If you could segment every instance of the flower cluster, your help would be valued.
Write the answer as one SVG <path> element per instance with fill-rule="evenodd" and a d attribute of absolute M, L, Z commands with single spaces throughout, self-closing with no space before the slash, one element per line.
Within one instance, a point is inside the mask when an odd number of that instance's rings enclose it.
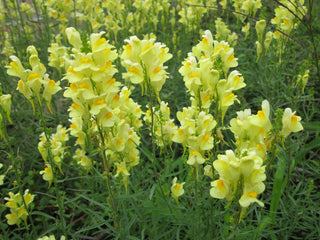
<path fill-rule="evenodd" d="M 69 81 L 70 85 L 64 92 L 64 96 L 73 100 L 69 110 L 69 115 L 71 119 L 70 134 L 77 138 L 76 144 L 80 146 L 74 157 L 81 166 L 88 171 L 92 163 L 87 153 L 87 148 L 92 144 L 97 144 L 98 149 L 107 149 L 102 151 L 103 159 L 107 159 L 110 164 L 113 164 L 117 172 L 116 176 L 122 173 L 124 183 L 126 187 L 128 173 L 131 167 L 139 164 L 139 151 L 136 149 L 139 144 L 139 138 L 136 133 L 142 125 L 140 119 L 142 112 L 139 105 L 130 98 L 131 91 L 127 87 L 119 88 L 122 85 L 112 77 L 117 71 L 112 62 L 119 56 L 113 48 L 103 36 L 104 32 L 91 34 L 89 42 L 82 42 L 80 35 L 74 28 L 67 28 L 66 31 L 69 42 L 73 45 L 72 52 L 72 60 L 65 77 Z M 105 171 L 110 168 L 109 164 L 104 163 Z M 91 141 L 96 138 L 98 141 Z"/>
<path fill-rule="evenodd" d="M 305 0 L 301 0 L 293 2 L 288 0 L 281 0 L 281 5 L 277 8 L 275 10 L 275 17 L 270 21 L 273 25 L 284 33 L 288 35 L 292 32 L 292 30 L 297 28 L 299 24 L 302 20 L 304 16 L 307 12 L 307 8 L 303 5 Z M 275 31 L 273 34 L 273 38 L 276 39 L 276 40 L 278 44 L 277 49 L 278 53 L 281 57 L 281 55 L 284 50 L 285 42 L 286 42 L 288 38 L 284 35 L 279 32 L 280 31 Z"/>
<path fill-rule="evenodd" d="M 242 13 L 246 15 L 253 16 L 253 18 L 256 14 L 257 10 L 261 8 L 262 7 L 261 0 L 233 0 L 233 5 L 235 9 L 235 11 Z M 242 21 L 244 21 L 246 17 L 242 15 L 238 14 L 235 13 L 236 17 Z"/>
<path fill-rule="evenodd" d="M 250 149 L 250 151 L 255 151 L 259 156 L 263 158 L 266 152 L 269 147 L 269 133 L 272 126 L 269 115 L 270 113 L 270 109 L 269 102 L 265 99 L 262 103 L 262 109 L 258 111 L 256 115 L 252 115 L 250 108 L 243 111 L 237 112 L 238 117 L 231 119 L 230 124 L 230 129 L 233 133 L 236 141 L 235 143 L 238 151 L 239 152 L 245 151 L 246 149 Z"/>
<path fill-rule="evenodd" d="M 53 178 L 53 167 L 57 167 L 62 173 L 61 164 L 65 155 L 66 143 L 69 139 L 67 129 L 58 124 L 57 128 L 56 133 L 51 135 L 49 138 L 43 132 L 40 136 L 40 141 L 38 144 L 38 149 L 44 161 L 46 166 L 44 170 L 40 171 L 40 173 L 45 181 L 48 181 L 50 186 L 52 182 Z"/>
<path fill-rule="evenodd" d="M 112 30 L 107 32 L 107 35 L 109 39 L 112 32 L 114 34 L 114 38 L 117 39 L 118 32 L 122 30 L 124 28 L 129 28 L 129 25 L 125 25 L 127 24 L 125 23 L 130 24 L 131 21 L 128 19 L 132 19 L 132 14 L 130 17 L 126 15 L 126 9 L 124 4 L 120 1 L 116 1 L 110 0 L 112 1 L 104 1 L 101 6 L 107 10 L 107 14 L 104 19 L 104 24 L 107 28 L 108 29 Z"/>
<path fill-rule="evenodd" d="M 296 29 L 300 22 L 300 21 L 306 13 L 307 9 L 303 4 L 304 4 L 304 0 L 299 0 L 299 2 L 292 2 L 288 0 L 281 0 L 281 5 L 277 8 L 275 10 L 275 16 L 271 21 L 272 24 L 276 25 L 276 27 L 285 33 L 288 34 L 294 29 Z"/>
<path fill-rule="evenodd" d="M 22 66 L 21 62 L 18 57 L 14 56 L 15 55 L 10 56 L 12 62 L 10 62 L 9 66 L 6 66 L 7 70 L 7 74 L 11 76 L 17 77 L 21 80 L 19 80 L 17 89 L 29 100 L 32 105 L 34 110 L 34 99 L 36 98 L 41 106 L 42 99 L 46 102 L 47 106 L 50 111 L 50 105 L 52 97 L 55 94 L 61 89 L 59 80 L 58 82 L 51 80 L 46 72 L 46 68 L 40 61 L 37 50 L 34 46 L 30 46 L 26 49 L 29 56 L 29 63 L 32 69 L 26 69 Z"/>
<path fill-rule="evenodd" d="M 212 103 L 216 102 L 216 107 L 221 113 L 222 121 L 229 106 L 233 104 L 237 99 L 236 95 L 232 92 L 245 86 L 244 79 L 238 71 L 234 70 L 228 76 L 229 68 L 238 66 L 237 58 L 235 58 L 233 53 L 234 51 L 227 42 L 223 41 L 219 42 L 214 40 L 210 31 L 206 30 L 200 43 L 193 48 L 192 53 L 190 53 L 187 59 L 183 62 L 183 66 L 178 71 L 183 75 L 186 87 L 187 87 L 191 96 L 192 106 L 196 106 L 207 111 L 210 109 Z M 225 79 L 219 79 L 224 76 L 227 78 Z"/>
<path fill-rule="evenodd" d="M 170 110 L 167 103 L 161 101 L 159 109 L 154 108 L 153 106 L 153 120 L 152 118 L 151 111 L 150 109 L 146 111 L 145 115 L 144 120 L 147 125 L 149 125 L 153 122 L 153 131 L 155 135 L 154 138 L 155 143 L 160 147 L 163 147 L 172 143 L 172 140 L 177 128 L 174 124 L 174 120 L 170 118 Z"/>
<path fill-rule="evenodd" d="M 135 26 L 142 26 L 148 22 L 149 20 L 153 25 L 153 29 L 157 31 L 157 25 L 160 19 L 161 19 L 162 22 L 164 17 L 164 12 L 168 12 L 170 5 L 170 1 L 166 0 L 161 1 L 161 3 L 157 1 L 147 0 L 134 0 L 134 4 L 133 5 L 136 9 L 136 10 L 134 14 L 135 22 Z M 136 31 L 138 30 L 137 28 Z"/>
<path fill-rule="evenodd" d="M 68 0 L 59 0 L 55 1 L 51 0 L 45 1 L 45 6 L 48 12 L 49 17 L 54 20 L 53 22 L 58 21 L 59 31 L 64 31 L 66 28 L 70 20 L 72 19 L 77 22 L 89 24 L 92 30 L 95 32 L 102 26 L 104 17 L 104 11 L 100 5 L 101 1 L 97 0 L 93 0 L 89 2 L 82 0 L 77 0 L 76 2 Z M 39 7 L 43 7 L 40 2 Z M 53 23 L 50 27 L 54 27 Z"/>
<path fill-rule="evenodd" d="M 56 20 L 59 24 L 60 30 L 62 30 L 68 23 L 68 17 L 71 12 L 72 14 L 74 9 L 74 5 L 73 1 L 63 0 L 58 0 L 54 1 L 52 0 L 48 0 L 44 2 L 47 9 L 48 15 L 51 19 Z M 39 5 L 40 6 L 41 6 L 40 2 Z"/>
<path fill-rule="evenodd" d="M 3 198 L 7 201 L 5 205 L 10 208 L 10 213 L 5 216 L 7 219 L 7 223 L 10 225 L 15 225 L 15 224 L 19 226 L 22 220 L 26 224 L 28 213 L 28 209 L 30 208 L 30 204 L 33 202 L 35 195 L 29 193 L 29 189 L 25 190 L 23 197 L 20 193 L 15 194 L 11 192 L 9 192 L 9 197 L 7 197 Z"/>
<path fill-rule="evenodd" d="M 169 53 L 169 49 L 163 44 L 159 42 L 155 42 L 156 40 L 154 35 L 150 39 L 146 39 L 140 40 L 137 36 L 133 36 L 125 40 L 127 43 L 121 55 L 122 64 L 126 68 L 127 72 L 122 75 L 127 80 L 128 80 L 134 84 L 140 84 L 142 88 L 148 90 L 148 87 L 151 87 L 156 94 L 159 100 L 159 93 L 167 77 L 166 66 L 163 64 L 173 56 Z"/>
<path fill-rule="evenodd" d="M 207 11 L 207 8 L 201 7 L 195 7 L 191 5 L 198 5 L 203 6 L 205 1 L 201 0 L 182 0 L 181 3 L 182 8 L 178 13 L 180 17 L 179 22 L 183 24 L 187 29 L 188 32 L 194 31 L 197 29 L 201 22 L 202 18 Z M 214 6 L 214 3 L 210 4 L 207 0 L 207 6 Z"/>
<path fill-rule="evenodd" d="M 237 42 L 236 41 L 238 38 L 237 34 L 234 32 L 232 32 L 232 34 L 230 29 L 228 29 L 227 25 L 223 22 L 221 18 L 217 18 L 215 21 L 216 32 L 215 36 L 218 42 L 219 41 L 225 41 L 229 43 L 232 46 L 236 45 Z"/>
<path fill-rule="evenodd" d="M 215 198 L 221 199 L 225 199 L 230 202 L 231 202 L 238 193 L 240 193 L 239 204 L 244 208 L 248 207 L 251 203 L 256 202 L 263 207 L 263 203 L 257 199 L 258 194 L 260 194 L 264 191 L 265 187 L 263 182 L 266 178 L 264 165 L 262 167 L 263 161 L 254 151 L 250 152 L 242 152 L 238 158 L 232 150 L 227 150 L 225 155 L 218 155 L 218 159 L 213 162 L 213 166 L 219 174 L 219 179 L 212 182 L 211 185 L 210 195 Z"/>
<path fill-rule="evenodd" d="M 213 162 L 213 166 L 219 174 L 219 179 L 212 182 L 212 187 L 210 193 L 212 197 L 222 199 L 224 198 L 230 202 L 235 198 L 239 199 L 239 204 L 244 208 L 248 207 L 251 203 L 256 202 L 263 207 L 263 203 L 256 198 L 264 191 L 265 187 L 263 182 L 266 178 L 264 164 L 267 159 L 267 152 L 270 148 L 272 144 L 277 144 L 271 140 L 275 139 L 271 132 L 272 126 L 269 115 L 270 113 L 270 107 L 268 101 L 264 100 L 262 103 L 262 109 L 258 111 L 256 115 L 252 115 L 250 108 L 243 111 L 237 112 L 238 117 L 230 120 L 230 129 L 233 133 L 236 141 L 235 143 L 236 147 L 235 151 L 229 150 L 223 155 L 218 155 L 218 159 Z M 284 112 L 282 119 L 282 129 L 279 133 L 283 140 L 292 132 L 297 132 L 302 130 L 303 128 L 300 122 L 301 118 L 295 115 L 289 107 Z"/>
<path fill-rule="evenodd" d="M 176 132 L 173 138 L 173 141 L 182 144 L 185 150 L 188 149 L 189 153 L 187 164 L 196 167 L 204 163 L 205 161 L 205 152 L 211 150 L 214 145 L 214 140 L 212 135 L 212 131 L 216 125 L 216 122 L 211 114 L 208 114 L 203 111 L 200 112 L 196 107 L 191 107 L 187 108 L 184 108 L 182 112 L 177 112 L 177 117 L 181 125 Z"/>
<path fill-rule="evenodd" d="M 70 65 L 70 56 L 68 53 L 68 48 L 62 45 L 61 45 L 60 41 L 61 35 L 59 34 L 55 36 L 55 40 L 57 41 L 51 43 L 49 49 L 48 47 L 48 51 L 50 54 L 48 58 L 49 63 L 47 64 L 50 66 L 56 68 L 59 72 L 60 73 L 65 73 L 69 67 Z"/>
<path fill-rule="evenodd" d="M 11 43 L 11 41 L 10 36 L 8 32 L 5 32 L 4 34 L 4 38 L 5 38 L 3 42 L 3 46 L 0 48 L 2 49 L 1 54 L 6 55 L 4 56 L 9 57 L 14 54 L 14 49 Z"/>

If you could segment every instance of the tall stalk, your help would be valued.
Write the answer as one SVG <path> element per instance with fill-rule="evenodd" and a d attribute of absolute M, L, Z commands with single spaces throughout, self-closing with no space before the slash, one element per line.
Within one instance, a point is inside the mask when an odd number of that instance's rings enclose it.
<path fill-rule="evenodd" d="M 46 141 L 48 144 L 47 149 L 49 164 L 51 165 L 53 180 L 54 190 L 55 190 L 58 207 L 58 212 L 60 219 L 59 223 L 60 227 L 60 229 L 63 233 L 63 235 L 67 238 L 68 234 L 67 233 L 66 226 L 66 222 L 64 216 L 64 209 L 63 198 L 60 191 L 58 184 L 57 172 L 54 166 L 55 165 L 50 147 L 50 134 L 49 130 L 46 125 L 46 121 L 44 118 L 42 110 L 42 105 L 41 101 L 37 101 L 38 105 L 38 110 L 39 108 L 38 114 L 40 121 L 40 126 L 41 126 L 45 136 Z"/>
<path fill-rule="evenodd" d="M 98 125 L 98 129 L 101 142 L 103 147 L 100 153 L 102 160 L 104 169 L 104 173 L 103 173 L 105 177 L 107 188 L 108 191 L 110 195 L 111 206 L 112 212 L 112 218 L 114 222 L 114 226 L 117 231 L 119 228 L 119 221 L 117 215 L 117 209 L 116 200 L 114 194 L 114 193 L 110 184 L 109 174 L 110 172 L 109 166 L 110 166 L 108 159 L 107 157 L 106 159 L 105 151 L 106 145 L 103 131 L 101 127 L 101 126 Z"/>

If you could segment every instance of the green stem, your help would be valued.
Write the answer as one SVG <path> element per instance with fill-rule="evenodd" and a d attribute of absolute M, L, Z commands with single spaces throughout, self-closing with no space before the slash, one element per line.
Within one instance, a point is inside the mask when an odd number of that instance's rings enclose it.
<path fill-rule="evenodd" d="M 102 159 L 104 168 L 104 174 L 106 182 L 108 192 L 110 193 L 111 206 L 112 212 L 112 217 L 114 221 L 114 225 L 116 230 L 120 229 L 119 228 L 119 221 L 117 215 L 117 206 L 114 193 L 110 184 L 109 173 L 110 171 L 109 166 L 109 162 L 105 155 L 105 151 L 106 145 L 104 136 L 103 131 L 100 125 L 98 123 L 98 127 L 99 135 L 103 148 L 100 152 L 100 155 Z"/>
<path fill-rule="evenodd" d="M 48 157 L 49 163 L 51 166 L 53 178 L 53 183 L 57 201 L 58 207 L 58 212 L 60 219 L 60 229 L 63 233 L 63 235 L 67 238 L 68 235 L 66 229 L 66 222 L 64 218 L 64 206 L 62 196 L 60 190 L 58 186 L 57 172 L 54 166 L 55 166 L 51 150 L 50 142 L 50 138 L 49 131 L 46 125 L 46 122 L 43 115 L 42 110 L 42 105 L 41 101 L 37 101 L 39 110 L 38 113 L 40 120 L 40 125 L 41 125 L 45 135 L 46 142 L 49 143 L 48 150 L 47 148 L 48 153 Z"/>
<path fill-rule="evenodd" d="M 233 229 L 233 239 L 236 240 L 236 231 L 238 226 L 240 222 L 243 211 L 243 210 L 239 204 L 239 208 L 237 220 Z"/>
<path fill-rule="evenodd" d="M 73 8 L 74 12 L 74 28 L 77 29 L 77 19 L 76 12 L 77 0 L 73 0 L 74 2 L 74 10 Z"/>
<path fill-rule="evenodd" d="M 28 41 L 27 35 L 25 31 L 25 26 L 24 19 L 23 19 L 19 4 L 20 3 L 16 0 L 17 1 L 13 1 L 13 4 L 15 9 L 18 13 L 19 17 L 22 30 L 23 35 L 25 40 L 26 40 L 27 43 Z"/>
<path fill-rule="evenodd" d="M 39 12 L 38 5 L 36 1 L 37 0 L 32 0 L 32 3 L 35 9 L 35 11 L 38 23 L 39 23 L 38 26 L 40 36 L 43 36 L 43 34 L 40 24 L 42 22 L 41 19 Z M 44 0 L 43 1 L 42 5 L 43 4 L 44 6 Z"/>
<path fill-rule="evenodd" d="M 160 189 L 161 194 L 165 200 L 166 204 L 167 203 L 170 213 L 172 214 L 173 212 L 169 203 L 165 195 L 159 180 L 156 167 L 156 164 L 155 159 L 156 161 L 155 152 L 155 145 L 154 138 L 155 140 L 154 131 L 154 118 L 153 103 L 153 99 L 152 95 L 153 91 L 151 84 L 150 79 L 147 73 L 147 69 L 144 67 L 144 79 L 147 86 L 147 90 L 149 97 L 149 107 L 151 115 L 151 127 L 152 147 L 152 159 L 153 169 L 155 177 L 155 181 Z"/>
<path fill-rule="evenodd" d="M 196 228 L 195 233 L 195 239 L 199 238 L 200 230 L 200 214 L 198 200 L 198 167 L 193 167 L 194 172 L 195 186 L 194 184 L 195 194 L 195 198 L 194 207 L 196 212 L 197 218 Z"/>

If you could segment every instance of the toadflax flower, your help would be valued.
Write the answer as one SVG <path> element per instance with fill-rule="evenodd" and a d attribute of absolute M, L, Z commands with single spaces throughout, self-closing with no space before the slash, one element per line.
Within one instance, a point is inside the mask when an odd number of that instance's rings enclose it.
<path fill-rule="evenodd" d="M 301 117 L 295 115 L 295 112 L 291 112 L 293 111 L 289 108 L 286 108 L 283 115 L 282 121 L 283 127 L 281 131 L 282 136 L 285 138 L 292 132 L 297 132 L 303 130 L 303 127 L 301 123 L 300 124 L 301 118 Z"/>
<path fill-rule="evenodd" d="M 171 190 L 172 196 L 176 201 L 178 204 L 178 198 L 185 193 L 184 192 L 183 186 L 185 183 L 186 182 L 180 183 L 177 182 L 177 177 L 175 177 L 172 182 Z"/>
<path fill-rule="evenodd" d="M 218 155 L 218 160 L 213 161 L 213 166 L 219 174 L 219 178 L 211 183 L 210 195 L 214 198 L 225 199 L 230 202 L 240 193 L 241 194 L 238 200 L 241 207 L 246 208 L 252 203 L 257 202 L 261 206 L 265 205 L 261 201 L 257 199 L 258 195 L 262 193 L 265 189 L 265 186 L 263 182 L 266 178 L 265 171 L 265 166 L 262 166 L 263 162 L 262 158 L 257 155 L 255 151 L 245 151 L 238 156 L 231 150 L 227 150 L 225 155 Z"/>
<path fill-rule="evenodd" d="M 9 197 L 3 198 L 8 202 L 4 205 L 10 208 L 10 213 L 5 216 L 7 219 L 7 223 L 10 225 L 15 225 L 15 224 L 19 226 L 22 220 L 26 223 L 28 212 L 26 208 L 25 207 L 29 208 L 30 204 L 33 202 L 35 195 L 29 193 L 29 190 L 27 189 L 22 197 L 19 193 L 15 194 L 11 192 L 9 192 Z"/>
<path fill-rule="evenodd" d="M 130 81 L 134 84 L 140 84 L 142 88 L 150 84 L 157 96 L 159 97 L 159 93 L 167 77 L 167 73 L 165 70 L 167 67 L 163 64 L 167 61 L 172 58 L 172 54 L 169 53 L 169 49 L 163 44 L 159 42 L 154 42 L 157 40 L 154 38 L 140 40 L 137 36 L 133 36 L 125 40 L 127 43 L 121 55 L 122 64 L 127 70 L 127 72 L 123 74 L 124 78 Z"/>

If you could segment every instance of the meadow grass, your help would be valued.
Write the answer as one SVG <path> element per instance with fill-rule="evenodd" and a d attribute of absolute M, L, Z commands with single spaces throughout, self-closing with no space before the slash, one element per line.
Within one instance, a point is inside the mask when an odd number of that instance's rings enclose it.
<path fill-rule="evenodd" d="M 93 1 L 89 4 L 84 1 L 45 1 L 33 0 L 24 5 L 19 0 L 1 1 L 1 79 L 2 94 L 11 94 L 11 124 L 6 115 L 5 104 L 1 105 L 1 130 L 0 155 L 2 167 L 0 172 L 4 177 L 1 187 L 0 228 L 0 239 L 36 239 L 53 236 L 57 239 L 101 239 L 318 239 L 320 232 L 319 217 L 320 123 L 319 108 L 320 88 L 319 57 L 320 29 L 319 2 L 310 0 L 300 4 L 306 6 L 307 16 L 302 15 L 299 26 L 288 34 L 292 38 L 284 37 L 282 50 L 274 38 L 268 51 L 263 46 L 263 52 L 257 62 L 255 21 L 265 19 L 267 23 L 264 33 L 275 30 L 271 21 L 275 16 L 274 9 L 287 2 L 298 1 L 261 1 L 261 6 L 252 18 L 246 17 L 243 23 L 237 16 L 233 3 L 242 1 L 178 1 L 164 1 L 159 5 L 158 1 Z M 266 99 L 270 102 L 270 119 L 273 123 L 268 154 L 263 157 L 266 170 L 265 190 L 258 197 L 264 207 L 254 202 L 248 207 L 243 207 L 238 201 L 242 193 L 239 189 L 233 192 L 233 202 L 212 197 L 210 183 L 219 178 L 220 172 L 215 168 L 212 178 L 205 175 L 204 164 L 197 165 L 188 164 L 189 147 L 172 140 L 162 148 L 157 145 L 156 131 L 150 130 L 157 120 L 145 123 L 141 116 L 142 127 L 136 132 L 141 144 L 125 146 L 135 147 L 139 153 L 139 164 L 130 169 L 126 187 L 125 169 L 111 163 L 105 151 L 121 152 L 111 148 L 107 139 L 115 127 L 105 130 L 96 125 L 83 125 L 87 139 L 85 145 L 86 155 L 92 162 L 91 168 L 84 168 L 75 157 L 78 146 L 76 136 L 70 136 L 63 150 L 63 160 L 57 165 L 50 146 L 45 148 L 49 158 L 44 160 L 38 149 L 39 135 L 45 132 L 43 142 L 47 143 L 59 124 L 71 131 L 69 109 L 74 100 L 63 95 L 69 86 L 68 80 L 62 80 L 70 71 L 63 67 L 59 69 L 49 65 L 50 59 L 49 46 L 55 42 L 66 47 L 70 58 L 72 42 L 65 32 L 66 28 L 74 27 L 80 34 L 82 42 L 81 51 L 90 53 L 93 48 L 88 42 L 90 34 L 105 31 L 103 35 L 120 55 L 112 63 L 118 71 L 113 77 L 129 88 L 134 86 L 130 97 L 146 112 L 154 107 L 150 114 L 162 119 L 163 115 L 156 113 L 160 108 L 157 97 L 168 103 L 174 126 L 182 126 L 176 114 L 191 105 L 190 96 L 193 90 L 185 85 L 185 79 L 179 71 L 192 48 L 202 41 L 205 29 L 211 30 L 214 39 L 219 39 L 215 35 L 218 30 L 215 22 L 219 17 L 225 22 L 231 32 L 235 32 L 238 37 L 234 46 L 234 57 L 238 58 L 238 66 L 229 70 L 239 70 L 247 86 L 236 91 L 239 101 L 229 107 L 222 121 L 217 98 L 206 113 L 213 116 L 218 126 L 211 130 L 214 148 L 201 152 L 210 165 L 229 149 L 236 151 L 238 145 L 230 127 L 230 120 L 237 117 L 237 112 L 250 108 L 253 115 L 260 111 L 262 101 Z M 124 40 L 136 35 L 140 39 L 151 33 L 155 34 L 157 42 L 164 43 L 172 56 L 164 65 L 168 74 L 160 93 L 155 91 L 150 79 L 144 76 L 144 89 L 131 83 L 131 78 L 124 79 L 123 74 L 129 72 L 120 56 L 127 44 Z M 37 98 L 33 94 L 34 110 L 28 100 L 17 90 L 18 78 L 7 74 L 11 54 L 17 56 L 26 70 L 32 67 L 29 61 L 31 53 L 26 50 L 31 45 L 35 46 L 39 57 L 51 79 L 59 82 L 62 89 L 52 96 L 50 111 L 43 100 L 37 105 Z M 19 203 L 19 209 L 27 209 L 19 224 L 8 224 L 9 203 L 9 192 L 22 196 L 27 188 L 34 198 L 31 204 L 26 200 Z M 285 108 L 291 108 L 301 119 L 304 130 L 292 134 L 285 139 L 275 133 L 281 132 L 281 117 Z M 172 195 L 172 181 L 175 177 L 185 192 L 176 199 Z M 40 173 L 47 165 L 53 166 L 53 178 L 47 182 Z M 309 78 L 305 88 L 297 84 L 298 75 L 303 76 L 309 69 Z M 250 32 L 247 38 L 241 28 L 250 21 Z M 245 185 L 243 177 L 237 182 L 238 189 Z M 182 9 L 189 9 L 188 15 L 178 14 Z M 94 120 L 88 120 L 87 124 L 97 121 L 98 117 L 92 114 Z M 222 2 L 227 2 L 226 9 L 222 10 Z M 119 131 L 112 137 L 117 137 L 124 133 Z M 162 120 L 161 129 L 166 124 Z"/>

